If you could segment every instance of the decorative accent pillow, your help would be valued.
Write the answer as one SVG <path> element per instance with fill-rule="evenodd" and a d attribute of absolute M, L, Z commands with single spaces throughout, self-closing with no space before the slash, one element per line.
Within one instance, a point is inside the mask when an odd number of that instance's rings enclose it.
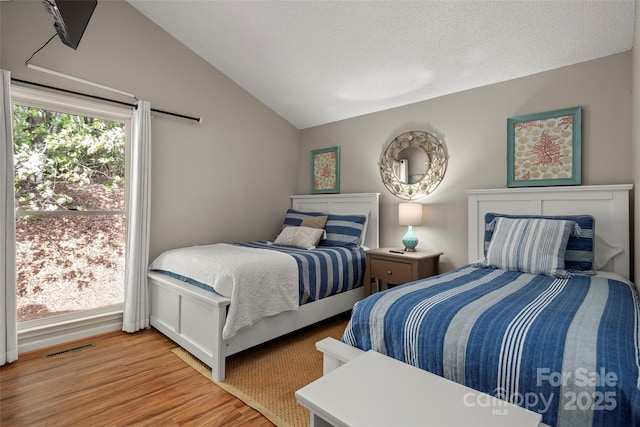
<path fill-rule="evenodd" d="M 569 271 L 581 272 L 583 274 L 593 274 L 595 252 L 594 249 L 597 249 L 594 244 L 595 234 L 595 220 L 593 216 L 589 215 L 543 216 L 521 215 L 511 215 L 492 213 L 485 214 L 485 227 L 484 250 L 485 256 L 493 234 L 493 223 L 495 219 L 499 217 L 512 218 L 540 218 L 554 220 L 565 220 L 575 222 L 580 229 L 580 233 L 572 233 L 569 238 L 565 254 L 565 269 Z"/>
<path fill-rule="evenodd" d="M 289 246 L 307 250 L 316 248 L 325 230 L 317 228 L 300 226 L 300 227 L 291 226 L 284 228 L 273 243 L 274 245 Z"/>
<path fill-rule="evenodd" d="M 571 273 L 565 271 L 565 253 L 569 237 L 576 226 L 576 222 L 565 220 L 555 220 L 540 218 L 515 218 L 497 217 L 495 221 L 495 229 L 485 257 L 484 265 L 503 269 L 519 271 L 536 274 L 543 274 L 555 277 L 564 278 L 571 277 Z"/>
<path fill-rule="evenodd" d="M 320 216 L 304 218 L 301 223 L 300 226 L 306 227 L 310 227 L 315 228 L 324 229 L 328 219 L 328 215 L 323 215 L 321 216 Z"/>
<path fill-rule="evenodd" d="M 330 212 L 325 229 L 327 235 L 326 239 L 320 240 L 320 246 L 338 246 L 352 248 L 358 248 L 362 242 L 362 237 L 367 221 L 368 215 L 360 214 L 355 214 L 351 215 L 345 214 L 331 214 Z"/>

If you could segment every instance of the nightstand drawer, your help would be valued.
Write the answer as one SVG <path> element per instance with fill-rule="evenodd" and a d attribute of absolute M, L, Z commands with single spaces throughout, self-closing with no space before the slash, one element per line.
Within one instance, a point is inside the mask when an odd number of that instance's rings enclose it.
<path fill-rule="evenodd" d="M 375 291 L 383 290 L 389 286 L 381 286 L 381 282 L 388 285 L 398 285 L 419 280 L 425 278 L 438 274 L 438 269 L 439 257 L 443 254 L 440 252 L 427 252 L 423 251 L 407 252 L 398 251 L 398 249 L 389 247 L 372 249 L 366 251 L 366 265 L 364 283 L 364 295 L 367 296 L 371 294 L 372 290 L 372 285 L 375 281 L 376 286 Z"/>
<path fill-rule="evenodd" d="M 391 261 L 379 259 L 373 259 L 371 263 L 371 269 L 372 275 L 387 283 L 396 284 L 403 284 L 412 281 L 412 264 Z"/>

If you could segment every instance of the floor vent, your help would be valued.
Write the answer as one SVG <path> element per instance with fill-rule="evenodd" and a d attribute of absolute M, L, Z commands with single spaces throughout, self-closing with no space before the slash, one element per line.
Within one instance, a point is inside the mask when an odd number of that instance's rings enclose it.
<path fill-rule="evenodd" d="M 78 351 L 89 348 L 94 347 L 95 347 L 95 344 L 91 343 L 87 343 L 89 344 L 85 344 L 66 349 L 59 351 L 47 354 L 46 353 L 43 357 L 44 359 L 48 359 L 66 354 L 72 352 Z"/>

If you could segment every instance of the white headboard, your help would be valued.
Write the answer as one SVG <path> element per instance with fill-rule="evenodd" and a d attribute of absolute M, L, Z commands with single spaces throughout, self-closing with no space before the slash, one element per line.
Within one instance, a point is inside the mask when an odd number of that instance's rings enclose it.
<path fill-rule="evenodd" d="M 344 214 L 369 213 L 364 245 L 371 249 L 379 247 L 379 193 L 350 193 L 345 194 L 330 194 L 308 195 L 292 195 L 292 208 L 300 211 Z"/>
<path fill-rule="evenodd" d="M 630 275 L 630 246 L 629 193 L 633 186 L 629 184 L 619 185 L 571 186 L 470 190 L 466 192 L 468 196 L 468 248 L 469 262 L 475 261 L 483 257 L 484 224 L 484 214 L 491 212 L 509 214 L 536 215 L 570 215 L 589 214 L 595 218 L 595 233 L 610 243 L 623 249 L 623 253 L 619 254 L 604 269 L 614 272 L 628 279 Z"/>

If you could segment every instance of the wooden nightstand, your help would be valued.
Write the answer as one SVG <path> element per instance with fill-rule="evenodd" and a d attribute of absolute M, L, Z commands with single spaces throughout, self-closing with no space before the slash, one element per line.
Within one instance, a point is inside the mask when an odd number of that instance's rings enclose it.
<path fill-rule="evenodd" d="M 395 248 L 379 248 L 366 251 L 366 267 L 364 279 L 364 293 L 365 297 L 372 293 L 372 282 L 375 278 L 378 284 L 376 291 L 380 290 L 379 281 L 389 284 L 396 285 L 407 283 L 439 274 L 439 257 L 443 254 L 440 252 L 428 252 L 422 251 L 397 253 L 389 251 L 401 251 L 401 249 Z"/>

